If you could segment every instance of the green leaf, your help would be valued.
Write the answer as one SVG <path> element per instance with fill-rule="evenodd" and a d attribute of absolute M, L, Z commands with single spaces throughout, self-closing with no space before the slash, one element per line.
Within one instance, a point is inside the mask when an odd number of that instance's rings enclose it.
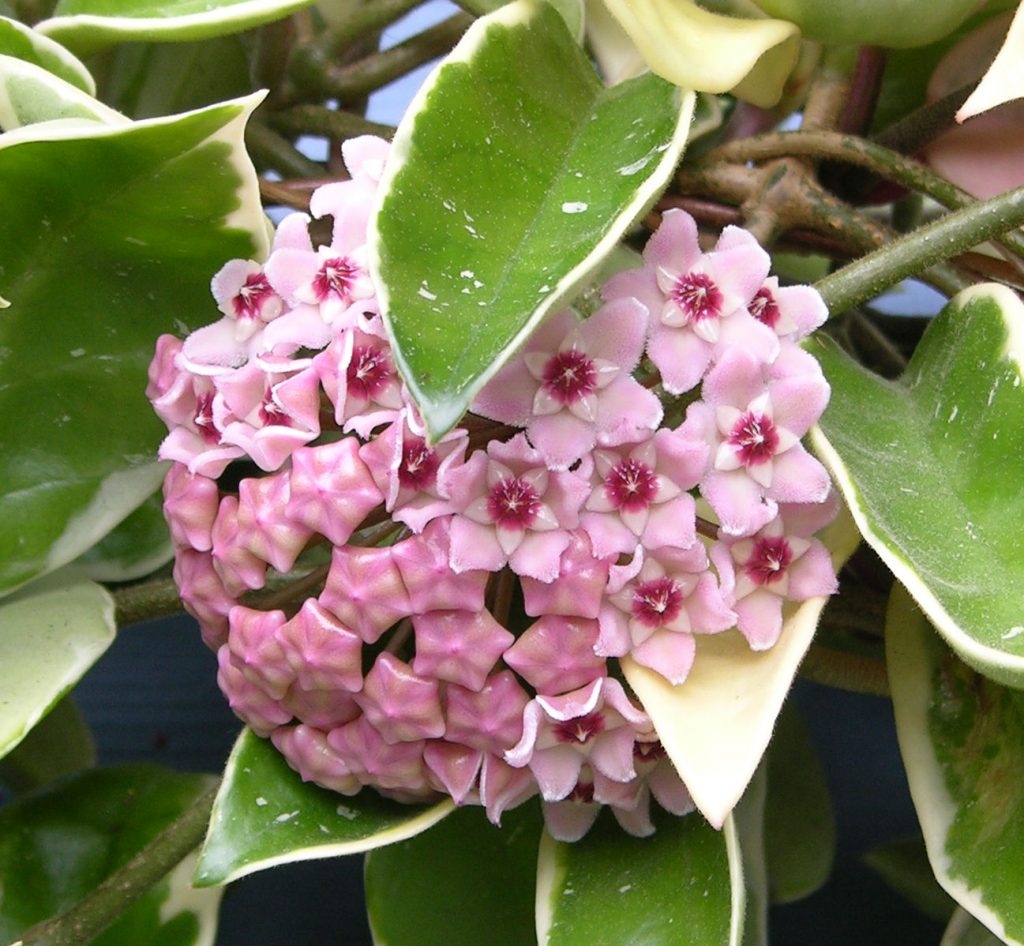
<path fill-rule="evenodd" d="M 979 675 L 949 651 L 904 589 L 897 585 L 891 594 L 886 634 L 888 662 L 899 745 L 932 868 L 939 883 L 962 907 L 1008 943 L 1024 944 L 1024 766 L 1024 694 Z"/>
<path fill-rule="evenodd" d="M 168 562 L 174 556 L 168 527 L 163 515 L 163 493 L 156 493 L 149 498 L 101 540 L 75 561 L 75 569 L 96 581 L 105 582 L 121 582 L 134 580 L 149 574 Z"/>
<path fill-rule="evenodd" d="M 537 941 L 540 946 L 616 946 L 642 943 L 647 946 L 737 946 L 741 942 L 744 898 L 741 858 L 734 825 L 730 819 L 719 833 L 695 813 L 681 818 L 653 811 L 657 832 L 648 838 L 636 838 L 623 831 L 606 809 L 583 840 L 572 843 L 560 843 L 543 834 L 538 862 L 537 899 Z"/>
<path fill-rule="evenodd" d="M 976 921 L 969 913 L 961 908 L 957 908 L 952 917 L 943 936 L 940 946 L 1002 946 L 1003 942 L 984 926 Z"/>
<path fill-rule="evenodd" d="M 259 199 L 257 178 L 242 146 L 243 125 L 258 99 L 253 97 L 178 116 L 118 126 L 68 127 L 57 122 L 31 126 L 0 136 L 0 293 L 11 302 L 0 318 L 0 518 L 0 593 L 78 557 L 158 488 L 164 466 L 151 461 L 165 432 L 145 399 L 146 372 L 158 333 L 180 331 L 211 321 L 216 311 L 209 294 L 209 278 L 231 257 L 261 257 L 267 249 L 267 230 Z"/>
<path fill-rule="evenodd" d="M 114 601 L 103 588 L 93 582 L 59 573 L 40 580 L 0 603 L 0 667 L 4 668 L 0 687 L 0 757 L 11 751 L 105 651 L 115 637 Z"/>
<path fill-rule="evenodd" d="M 239 32 L 281 19 L 309 5 L 313 0 L 59 0 L 52 17 L 36 25 L 36 29 L 84 57 L 121 42 L 155 41 L 162 42 L 207 39 Z"/>
<path fill-rule="evenodd" d="M 435 439 L 458 421 L 481 386 L 501 367 L 546 315 L 569 298 L 573 290 L 612 248 L 667 181 L 684 145 L 695 98 L 650 74 L 606 90 L 558 15 L 547 3 L 519 0 L 476 22 L 416 96 L 395 137 L 370 238 L 371 265 L 380 288 L 379 297 L 402 373 Z"/>
<path fill-rule="evenodd" d="M 368 789 L 350 798 L 302 781 L 268 740 L 261 739 L 245 728 L 236 743 L 227 764 L 222 785 L 214 805 L 209 832 L 202 849 L 194 881 L 198 887 L 222 884 L 278 864 L 358 853 L 406 839 L 430 827 L 451 812 L 454 806 L 449 800 L 429 807 L 403 804 L 385 798 Z"/>
<path fill-rule="evenodd" d="M 534 941 L 534 902 L 538 844 L 543 826 L 535 800 L 503 815 L 500 829 L 489 823 L 482 808 L 472 806 L 458 810 L 429 830 L 411 839 L 372 851 L 366 858 L 365 875 L 367 909 L 375 943 L 391 946 L 423 946 L 426 942 L 457 946 L 520 946 Z"/>
<path fill-rule="evenodd" d="M 739 631 L 697 636 L 697 652 L 693 667 L 684 683 L 675 687 L 662 676 L 626 657 L 619 660 L 626 678 L 652 720 L 665 749 L 699 809 L 712 824 L 720 827 L 743 793 L 767 748 L 777 716 L 794 678 L 798 666 L 808 648 L 827 598 L 814 598 L 797 605 L 789 602 L 784 613 L 785 622 L 779 642 L 768 651 L 753 652 Z M 848 515 L 844 514 L 819 536 L 830 550 L 837 571 L 860 540 Z"/>
<path fill-rule="evenodd" d="M 41 787 L 63 776 L 96 765 L 95 745 L 91 730 L 71 697 L 67 696 L 54 706 L 17 747 L 0 761 L 0 782 L 13 791 L 19 793 Z"/>
<path fill-rule="evenodd" d="M 890 887 L 903 896 L 925 915 L 937 920 L 946 921 L 950 919 L 956 904 L 937 882 L 932 871 L 923 839 L 919 836 L 891 840 L 871 848 L 862 856 L 862 860 L 878 874 Z"/>
<path fill-rule="evenodd" d="M 127 119 L 77 87 L 41 67 L 18 58 L 0 55 L 0 127 L 7 130 L 52 120 L 65 119 L 112 124 L 126 124 Z"/>
<path fill-rule="evenodd" d="M 233 35 L 204 41 L 169 44 L 149 43 L 129 43 L 112 50 L 103 85 L 103 99 L 131 117 L 138 119 L 177 113 L 245 94 L 252 89 L 247 36 Z"/>
<path fill-rule="evenodd" d="M 1024 387 L 1020 386 L 1024 351 L 1024 305 L 1009 288 L 989 283 L 958 294 L 929 327 L 900 381 L 892 384 L 866 372 L 834 346 L 823 342 L 816 352 L 834 391 L 830 404 L 812 438 L 819 456 L 830 466 L 863 535 L 910 592 L 961 657 L 981 672 L 1010 685 L 1024 685 L 1024 504 L 1020 445 L 1024 442 Z"/>
<path fill-rule="evenodd" d="M 211 784 L 208 776 L 174 773 L 155 766 L 134 765 L 88 771 L 8 804 L 0 813 L 0 882 L 4 895 L 0 905 L 0 940 L 8 943 L 29 927 L 70 907 L 133 857 Z M 91 941 L 91 946 L 200 946 L 213 942 L 220 891 L 192 891 L 185 888 L 187 861 L 130 907 L 107 931 Z"/>
<path fill-rule="evenodd" d="M 808 896 L 821 887 L 829 877 L 835 855 L 836 828 L 830 795 L 824 771 L 806 726 L 794 705 L 788 703 L 780 714 L 767 756 L 767 797 L 765 817 L 765 843 L 770 894 L 773 903 L 789 903 Z"/>
<path fill-rule="evenodd" d="M 0 15 L 0 55 L 14 57 L 36 65 L 69 83 L 89 95 L 95 95 L 95 82 L 85 65 L 61 45 L 18 21 Z"/>

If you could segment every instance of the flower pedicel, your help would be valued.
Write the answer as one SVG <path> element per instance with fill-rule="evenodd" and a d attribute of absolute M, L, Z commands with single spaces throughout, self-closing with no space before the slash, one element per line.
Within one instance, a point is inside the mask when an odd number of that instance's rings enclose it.
<path fill-rule="evenodd" d="M 149 397 L 169 429 L 160 456 L 173 462 L 165 483 L 165 511 L 176 547 L 175 575 L 183 599 L 219 660 L 218 680 L 233 709 L 257 734 L 270 738 L 302 778 L 350 796 L 368 786 L 391 798 L 416 803 L 440 795 L 485 807 L 490 820 L 539 792 L 550 833 L 564 841 L 583 836 L 604 804 L 633 835 L 651 833 L 650 798 L 677 815 L 693 808 L 687 792 L 661 748 L 649 717 L 623 685 L 616 658 L 626 655 L 681 685 L 698 655 L 694 636 L 738 629 L 755 649 L 771 648 L 781 632 L 782 602 L 832 593 L 837 585 L 827 552 L 813 536 L 835 512 L 827 474 L 798 442 L 828 403 L 828 387 L 815 361 L 795 344 L 825 319 L 824 306 L 812 289 L 777 285 L 766 254 L 747 231 L 728 227 L 712 251 L 702 252 L 692 218 L 673 210 L 647 245 L 642 268 L 617 274 L 604 287 L 602 308 L 583 321 L 570 309 L 552 315 L 480 393 L 460 426 L 432 445 L 395 368 L 367 262 L 367 229 L 387 151 L 386 142 L 365 136 L 343 146 L 351 180 L 322 187 L 311 199 L 312 214 L 334 218 L 331 244 L 314 248 L 305 214 L 283 220 L 266 263 L 232 260 L 212 280 L 222 319 L 183 340 L 162 336 L 150 372 Z M 295 573 L 295 584 L 263 608 L 246 594 L 266 587 L 268 572 Z M 699 518 L 695 495 L 702 497 L 718 521 Z"/>

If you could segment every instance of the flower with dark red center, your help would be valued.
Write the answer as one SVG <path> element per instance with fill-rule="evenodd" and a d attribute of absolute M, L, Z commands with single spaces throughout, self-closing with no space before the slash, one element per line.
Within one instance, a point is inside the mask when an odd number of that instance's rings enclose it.
<path fill-rule="evenodd" d="M 556 401 L 564 405 L 572 404 L 593 393 L 598 387 L 598 370 L 596 362 L 576 347 L 558 352 L 549 359 L 541 371 L 543 383 L 542 387 L 546 394 Z"/>
<path fill-rule="evenodd" d="M 703 272 L 691 272 L 676 277 L 669 283 L 668 296 L 681 315 L 681 319 L 670 311 L 663 313 L 662 320 L 665 324 L 676 324 L 683 325 L 700 322 L 706 319 L 717 318 L 722 315 L 723 294 L 709 275 Z"/>
<path fill-rule="evenodd" d="M 521 355 L 499 372 L 474 400 L 473 411 L 491 419 L 526 428 L 531 443 L 542 454 L 548 468 L 555 470 L 568 469 L 598 444 L 611 446 L 635 441 L 656 428 L 663 414 L 659 400 L 630 375 L 641 358 L 648 319 L 647 310 L 634 299 L 621 299 L 606 305 L 582 322 L 570 309 L 552 315 L 532 336 Z"/>
<path fill-rule="evenodd" d="M 781 581 L 785 576 L 787 569 L 793 558 L 793 550 L 784 536 L 763 536 L 755 540 L 750 556 L 742 566 L 744 573 L 755 585 L 767 585 Z"/>
<path fill-rule="evenodd" d="M 372 342 L 353 346 L 351 358 L 346 370 L 349 392 L 367 402 L 372 401 L 383 388 L 394 381 L 396 376 L 387 348 L 383 344 Z"/>
<path fill-rule="evenodd" d="M 206 392 L 197 396 L 195 413 L 193 421 L 203 441 L 208 444 L 216 444 L 220 442 L 220 434 L 215 427 L 213 409 L 214 392 Z"/>
<path fill-rule="evenodd" d="M 631 457 L 621 461 L 612 468 L 606 476 L 603 484 L 604 492 L 612 506 L 617 510 L 632 512 L 646 509 L 654 499 L 658 490 L 658 479 L 651 467 Z"/>
<path fill-rule="evenodd" d="M 657 628 L 671 624 L 678 618 L 682 609 L 684 593 L 679 583 L 667 576 L 638 583 L 633 587 L 630 611 L 633 618 L 640 623 L 652 628 Z"/>
<path fill-rule="evenodd" d="M 508 476 L 503 478 L 492 487 L 487 497 L 487 509 L 492 523 L 504 529 L 526 529 L 533 525 L 541 508 L 540 500 L 536 489 L 525 478 Z"/>
<path fill-rule="evenodd" d="M 318 303 L 333 295 L 337 299 L 347 303 L 352 301 L 352 290 L 356 280 L 361 274 L 360 267 L 347 256 L 327 258 L 322 261 L 312 281 L 312 291 Z"/>
<path fill-rule="evenodd" d="M 582 744 L 586 743 L 605 730 L 605 717 L 599 712 L 592 712 L 585 716 L 559 723 L 553 726 L 553 734 L 559 742 L 574 744 Z"/>
<path fill-rule="evenodd" d="M 238 291 L 231 299 L 231 306 L 236 318 L 240 320 L 253 320 L 262 319 L 264 306 L 269 299 L 276 296 L 264 273 L 260 271 L 249 274 Z"/>
<path fill-rule="evenodd" d="M 404 438 L 402 450 L 402 457 L 398 470 L 398 478 L 401 486 L 412 489 L 421 490 L 434 485 L 440 461 L 436 451 L 427 445 L 424 439 L 412 436 Z"/>
<path fill-rule="evenodd" d="M 740 462 L 746 467 L 764 463 L 772 459 L 780 444 L 780 439 L 771 418 L 767 415 L 748 411 L 736 421 L 728 435 L 727 442 L 734 450 Z"/>
<path fill-rule="evenodd" d="M 770 290 L 766 287 L 762 287 L 755 295 L 748 306 L 748 310 L 753 317 L 770 328 L 775 329 L 780 317 L 779 307 Z"/>

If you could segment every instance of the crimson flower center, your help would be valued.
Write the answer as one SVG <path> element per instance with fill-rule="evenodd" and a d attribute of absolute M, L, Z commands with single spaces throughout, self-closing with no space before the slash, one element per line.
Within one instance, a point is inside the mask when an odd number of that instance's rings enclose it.
<path fill-rule="evenodd" d="M 784 537 L 764 537 L 756 540 L 751 555 L 743 567 L 748 578 L 757 585 L 766 585 L 779 581 L 784 577 L 787 568 L 792 561 L 792 549 Z"/>
<path fill-rule="evenodd" d="M 263 425 L 292 426 L 292 418 L 274 401 L 270 390 L 268 389 L 261 404 L 258 415 L 260 420 Z"/>
<path fill-rule="evenodd" d="M 427 446 L 422 438 L 408 437 L 404 440 L 402 460 L 398 470 L 399 483 L 403 487 L 421 490 L 433 485 L 440 460 L 435 451 Z"/>
<path fill-rule="evenodd" d="M 602 713 L 596 711 L 583 716 L 562 722 L 554 726 L 554 735 L 561 743 L 573 743 L 582 745 L 605 730 L 605 720 Z"/>
<path fill-rule="evenodd" d="M 737 421 L 728 437 L 728 441 L 733 447 L 742 464 L 749 466 L 760 464 L 768 461 L 774 456 L 779 444 L 779 436 L 771 419 L 764 415 L 748 412 Z"/>
<path fill-rule="evenodd" d="M 768 288 L 762 288 L 755 294 L 748 307 L 750 314 L 756 319 L 769 327 L 774 329 L 781 315 L 777 302 Z"/>
<path fill-rule="evenodd" d="M 517 477 L 506 477 L 492 488 L 487 499 L 487 509 L 492 521 L 499 526 L 510 529 L 525 529 L 531 525 L 541 506 L 540 499 L 535 489 L 524 479 Z"/>
<path fill-rule="evenodd" d="M 662 627 L 678 617 L 683 605 L 683 593 L 677 582 L 667 576 L 639 583 L 634 589 L 631 611 L 634 618 L 649 627 Z"/>
<path fill-rule="evenodd" d="M 355 346 L 346 372 L 349 389 L 366 401 L 371 401 L 380 390 L 390 382 L 394 373 L 390 359 L 384 349 L 368 346 Z"/>
<path fill-rule="evenodd" d="M 232 300 L 232 307 L 237 320 L 254 320 L 259 318 L 261 309 L 265 301 L 275 294 L 263 272 L 251 273 Z"/>
<path fill-rule="evenodd" d="M 594 803 L 594 785 L 592 781 L 584 781 L 580 780 L 574 787 L 565 800 L 581 803 L 588 804 Z"/>
<path fill-rule="evenodd" d="M 213 394 L 208 392 L 197 396 L 196 409 L 193 420 L 203 441 L 208 444 L 217 444 L 221 437 L 215 427 L 213 412 Z"/>
<path fill-rule="evenodd" d="M 571 404 L 592 393 L 597 388 L 597 370 L 593 360 L 577 349 L 562 350 L 551 357 L 543 369 L 542 377 L 544 387 L 548 394 L 562 404 Z"/>
<path fill-rule="evenodd" d="M 667 756 L 665 750 L 659 739 L 649 741 L 637 740 L 634 744 L 634 760 L 638 763 L 654 763 Z"/>
<path fill-rule="evenodd" d="M 358 265 L 347 257 L 336 257 L 324 261 L 313 280 L 313 290 L 316 297 L 319 301 L 323 301 L 327 296 L 332 294 L 343 300 L 349 299 L 352 287 L 360 271 Z"/>
<path fill-rule="evenodd" d="M 632 512 L 646 509 L 654 499 L 658 488 L 657 476 L 651 468 L 637 460 L 630 458 L 621 461 L 609 471 L 604 483 L 605 492 L 608 499 L 616 509 Z"/>
<path fill-rule="evenodd" d="M 712 279 L 706 273 L 690 273 L 678 277 L 671 291 L 671 297 L 688 321 L 698 322 L 704 319 L 719 317 L 723 301 L 722 294 Z"/>

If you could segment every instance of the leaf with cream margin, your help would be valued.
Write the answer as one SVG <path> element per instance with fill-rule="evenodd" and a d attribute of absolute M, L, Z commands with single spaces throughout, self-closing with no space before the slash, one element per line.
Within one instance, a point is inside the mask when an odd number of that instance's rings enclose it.
<path fill-rule="evenodd" d="M 897 584 L 891 593 L 886 626 L 887 658 L 899 746 L 931 865 L 939 884 L 967 911 L 1006 942 L 1020 946 L 1024 941 L 1024 746 L 1024 693 L 979 675 L 947 648 L 904 588 Z"/>
<path fill-rule="evenodd" d="M 768 782 L 766 767 L 762 764 L 758 768 L 733 814 L 741 852 L 745 897 L 742 946 L 768 946 L 769 893 L 769 864 L 767 854 L 766 822 L 767 814 L 766 806 Z"/>
<path fill-rule="evenodd" d="M 201 887 L 223 884 L 279 864 L 359 853 L 407 839 L 429 828 L 455 809 L 450 799 L 431 805 L 411 805 L 389 800 L 368 788 L 351 797 L 303 781 L 269 740 L 262 739 L 246 728 L 242 731 L 229 758 L 211 816 L 210 827 L 200 855 L 193 883 Z"/>
<path fill-rule="evenodd" d="M 1019 6 L 1014 16 L 1004 42 L 991 65 L 973 91 L 956 114 L 956 121 L 961 123 L 974 116 L 1007 102 L 1024 97 L 1024 1 Z"/>
<path fill-rule="evenodd" d="M 502 367 L 549 312 L 554 311 L 608 254 L 668 181 L 685 143 L 695 97 L 650 74 L 606 90 L 560 17 L 548 3 L 518 0 L 477 21 L 419 91 L 396 134 L 382 184 L 369 242 L 372 269 L 399 367 L 434 439 L 458 422 L 478 390 Z"/>
<path fill-rule="evenodd" d="M 958 907 L 951 918 L 939 946 L 1003 946 L 1003 942 L 965 910 Z"/>
<path fill-rule="evenodd" d="M 51 17 L 37 24 L 36 29 L 84 57 L 123 42 L 159 42 L 207 39 L 239 32 L 281 19 L 312 4 L 313 0 L 59 0 Z"/>
<path fill-rule="evenodd" d="M 800 32 L 794 24 L 785 20 L 723 16 L 703 9 L 690 0 L 604 0 L 611 14 L 636 45 L 640 53 L 655 73 L 683 88 L 712 93 L 730 92 L 760 107 L 771 107 L 779 101 L 787 78 L 798 60 Z M 610 45 L 598 39 L 597 48 Z M 604 21 L 597 19 L 598 30 Z"/>
<path fill-rule="evenodd" d="M 565 21 L 567 26 L 577 42 L 582 43 L 585 33 L 584 29 L 586 13 L 585 8 L 585 0 L 545 0 L 558 11 Z M 459 5 L 478 16 L 482 16 L 492 13 L 510 0 L 461 0 Z"/>
<path fill-rule="evenodd" d="M 74 685 L 111 644 L 115 636 L 114 602 L 107 591 L 93 582 L 64 574 L 56 574 L 45 577 L 0 602 L 0 667 L 4 668 L 0 687 L 0 757 L 15 748 L 34 726 Z"/>
<path fill-rule="evenodd" d="M 129 119 L 60 77 L 35 64 L 12 56 L 0 55 L 0 126 L 6 131 L 40 122 L 63 119 L 78 119 L 113 124 L 127 124 Z"/>
<path fill-rule="evenodd" d="M 698 808 L 715 827 L 721 827 L 748 785 L 770 741 L 774 724 L 801 661 L 812 639 L 821 613 L 828 599 L 820 597 L 785 605 L 783 629 L 778 642 L 769 651 L 753 652 L 737 629 L 714 635 L 696 635 L 697 651 L 692 669 L 682 685 L 672 685 L 662 675 L 625 657 L 619 660 L 628 682 L 654 723 L 658 736 Z M 830 549 L 837 572 L 859 543 L 859 536 L 845 509 L 833 523 L 817 537 Z"/>
<path fill-rule="evenodd" d="M 738 946 L 743 942 L 745 894 L 741 852 L 735 824 L 729 818 L 722 831 L 715 831 L 697 813 L 677 818 L 652 805 L 656 833 L 643 839 L 631 836 L 618 825 L 609 810 L 603 810 L 592 828 L 581 840 L 571 843 L 558 842 L 543 832 L 537 864 L 537 943 L 541 946 L 592 946 L 596 944 L 643 944 L 647 946 Z"/>
<path fill-rule="evenodd" d="M 132 581 L 148 575 L 172 559 L 173 551 L 168 525 L 164 517 L 162 491 L 151 496 L 94 546 L 75 560 L 74 565 L 77 571 L 96 581 L 103 582 L 119 582 Z"/>
<path fill-rule="evenodd" d="M 75 559 L 105 535 L 160 486 L 165 465 L 152 462 L 165 431 L 145 397 L 147 370 L 158 334 L 184 331 L 210 321 L 217 310 L 209 292 L 210 278 L 229 258 L 263 258 L 270 242 L 256 175 L 243 146 L 243 126 L 260 99 L 258 95 L 175 116 L 124 124 L 44 122 L 5 133 L 0 142 L 0 292 L 10 303 L 0 319 L 0 554 L 0 594 Z"/>
<path fill-rule="evenodd" d="M 152 765 L 124 765 L 86 771 L 19 798 L 0 809 L 0 882 L 4 895 L 0 903 L 0 941 L 8 944 L 27 929 L 73 906 L 133 857 L 209 789 L 211 776 L 175 772 Z M 195 855 L 191 855 L 126 908 L 102 934 L 87 938 L 90 946 L 214 946 L 221 890 L 194 890 L 187 882 Z M 82 942 L 81 937 L 26 937 L 31 942 Z"/>
<path fill-rule="evenodd" d="M 0 55 L 15 57 L 40 67 L 71 84 L 89 95 L 95 95 L 96 90 L 95 81 L 85 65 L 63 46 L 29 27 L 15 20 L 0 16 Z"/>
<path fill-rule="evenodd" d="M 833 389 L 830 404 L 811 436 L 817 455 L 829 466 L 864 537 L 916 599 L 959 656 L 981 672 L 1009 685 L 1024 686 L 1024 505 L 1021 446 L 1024 441 L 1024 303 L 1006 286 L 985 284 L 960 292 L 931 323 L 900 380 L 889 383 L 863 369 L 834 345 L 822 339 L 814 350 Z"/>

